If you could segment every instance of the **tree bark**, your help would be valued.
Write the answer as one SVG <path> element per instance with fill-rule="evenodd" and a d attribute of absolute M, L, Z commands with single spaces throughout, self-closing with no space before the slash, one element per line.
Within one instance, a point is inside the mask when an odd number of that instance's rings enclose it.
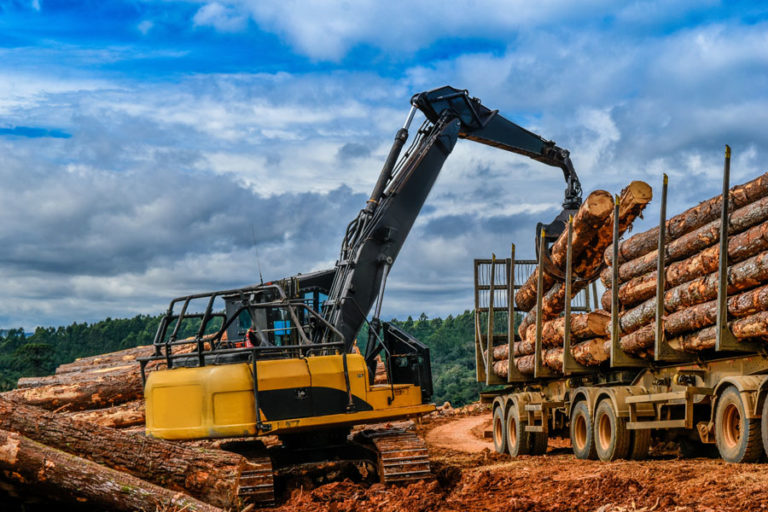
<path fill-rule="evenodd" d="M 722 195 L 718 195 L 667 220 L 666 231 L 669 240 L 678 238 L 720 217 L 722 205 Z M 619 244 L 619 262 L 628 261 L 635 259 L 657 248 L 659 233 L 658 227 L 635 235 Z M 768 196 L 768 173 L 766 173 L 745 184 L 733 186 L 730 190 L 730 204 L 737 209 Z M 605 250 L 605 261 L 607 265 L 612 265 L 612 251 Z"/>
<path fill-rule="evenodd" d="M 768 337 L 768 311 L 761 311 L 761 312 L 729 322 L 729 326 L 735 338 L 739 341 L 751 340 L 758 341 L 765 341 Z M 702 350 L 715 348 L 716 344 L 716 326 L 711 326 L 692 333 L 690 333 L 673 338 L 668 341 L 671 346 L 677 350 L 682 350 L 690 352 L 697 352 Z"/>
<path fill-rule="evenodd" d="M 572 254 L 575 259 L 593 239 L 597 231 L 610 215 L 613 208 L 613 199 L 609 192 L 602 190 L 596 190 L 590 194 L 582 204 L 573 220 Z M 540 269 L 538 266 L 516 293 L 515 298 L 516 307 L 522 311 L 529 311 L 536 303 L 537 280 Z M 564 272 L 567 252 L 567 231 L 563 231 L 551 248 L 550 258 L 554 266 Z M 545 271 L 542 277 L 544 290 L 550 289 L 557 280 Z"/>
<path fill-rule="evenodd" d="M 717 300 L 696 305 L 668 315 L 665 320 L 665 331 L 668 336 L 675 336 L 684 332 L 696 330 L 715 324 L 717 319 Z M 738 318 L 753 315 L 759 312 L 768 310 L 768 285 L 760 287 L 728 298 L 728 315 Z"/>
<path fill-rule="evenodd" d="M 509 359 L 505 359 L 494 362 L 492 366 L 493 370 L 496 375 L 504 378 L 508 377 L 509 363 Z"/>
<path fill-rule="evenodd" d="M 208 503 L 225 508 L 236 506 L 240 475 L 247 461 L 241 456 L 230 452 L 205 450 L 100 426 L 88 422 L 78 421 L 64 415 L 53 413 L 0 398 L 0 429 L 17 432 L 43 444 L 72 453 L 117 470 L 128 472 L 134 476 L 171 489 L 186 492 Z"/>
<path fill-rule="evenodd" d="M 612 306 L 612 289 L 608 287 L 602 295 L 600 301 L 603 309 L 610 314 Z"/>
<path fill-rule="evenodd" d="M 711 246 L 696 254 L 684 260 L 672 263 L 665 269 L 665 284 L 668 289 L 718 270 L 720 244 Z M 728 244 L 728 252 L 729 264 L 735 264 L 764 251 L 768 250 L 768 222 L 753 227 L 730 238 Z M 620 304 L 625 307 L 631 307 L 654 296 L 656 292 L 656 270 L 642 276 L 633 278 L 620 286 L 619 291 Z M 768 213 L 768 204 L 765 209 Z"/>
<path fill-rule="evenodd" d="M 563 372 L 563 348 L 561 347 L 548 349 L 543 351 L 542 356 L 542 364 L 558 372 Z"/>
<path fill-rule="evenodd" d="M 654 347 L 655 333 L 655 324 L 648 324 L 631 333 L 621 337 L 619 341 L 621 349 L 626 352 L 634 354 L 644 351 L 647 349 Z"/>
<path fill-rule="evenodd" d="M 132 378 L 135 374 L 139 373 L 139 363 L 134 361 L 132 362 L 123 363 L 119 366 L 111 366 L 74 372 L 37 377 L 23 377 L 18 380 L 17 385 L 17 389 L 27 389 L 55 385 L 67 385 L 85 382 L 91 380 L 100 380 L 106 378 Z"/>
<path fill-rule="evenodd" d="M 610 355 L 610 344 L 606 338 L 602 337 L 588 340 L 572 345 L 571 349 L 571 353 L 575 360 L 579 363 L 586 366 L 596 366 L 608 360 Z M 608 342 L 607 347 L 606 351 L 606 342 Z"/>
<path fill-rule="evenodd" d="M 144 400 L 138 400 L 112 407 L 88 411 L 63 413 L 67 417 L 73 420 L 86 422 L 103 427 L 116 428 L 124 428 L 139 425 L 143 426 L 145 422 Z"/>
<path fill-rule="evenodd" d="M 534 353 L 535 349 L 535 344 L 528 341 L 516 341 L 514 344 L 514 353 L 515 357 Z M 504 344 L 493 348 L 493 359 L 496 361 L 508 358 L 508 344 Z"/>
<path fill-rule="evenodd" d="M 610 321 L 610 315 L 601 309 L 590 313 L 571 314 L 571 340 L 582 340 L 606 336 L 608 325 Z M 542 346 L 547 348 L 558 347 L 562 347 L 564 342 L 565 328 L 565 317 L 562 316 L 552 320 L 544 322 L 542 326 Z M 531 325 L 526 333 L 526 340 L 535 343 L 535 325 Z"/>
<path fill-rule="evenodd" d="M 51 410 L 63 408 L 73 411 L 104 408 L 143 398 L 143 388 L 137 363 L 135 372 L 128 374 L 111 375 L 107 374 L 100 378 L 86 380 L 69 384 L 55 384 L 42 386 L 34 388 L 18 389 L 0 394 L 1 397 Z"/>
<path fill-rule="evenodd" d="M 584 341 L 572 346 L 571 352 L 578 363 L 588 366 L 596 366 L 609 359 L 610 347 L 609 342 L 604 338 L 597 338 Z M 542 363 L 546 366 L 556 371 L 563 372 L 563 348 L 559 347 L 542 351 Z M 517 368 L 521 373 L 531 375 L 534 371 L 534 354 L 530 354 L 515 359 Z M 508 359 L 503 359 L 495 362 L 493 366 L 494 372 L 501 377 L 507 377 L 509 361 Z"/>
<path fill-rule="evenodd" d="M 666 315 L 664 322 L 664 333 L 669 338 L 676 337 L 684 333 L 698 330 L 715 324 L 717 319 L 717 300 L 697 305 Z M 744 317 L 768 310 L 768 286 L 762 286 L 728 298 L 728 314 L 733 317 Z M 655 335 L 655 324 L 651 323 L 621 338 L 620 342 L 623 350 L 634 353 L 653 346 Z M 696 339 L 695 343 L 701 343 L 700 338 L 695 336 L 691 339 Z"/>
<path fill-rule="evenodd" d="M 665 259 L 668 264 L 688 257 L 697 253 L 718 242 L 720 231 L 720 218 L 676 239 L 671 239 L 667 242 Z M 768 218 L 768 196 L 735 211 L 730 217 L 728 235 L 734 235 L 765 222 Z M 654 249 L 646 254 L 635 259 L 621 264 L 619 268 L 619 280 L 623 283 L 635 277 L 641 276 L 656 269 L 658 251 Z M 606 286 L 612 287 L 612 272 L 605 270 L 601 274 L 601 279 Z"/>
<path fill-rule="evenodd" d="M 665 292 L 664 299 L 665 312 L 670 313 L 715 299 L 717 295 L 718 273 L 714 272 L 677 286 Z M 756 287 L 768 281 L 768 252 L 763 252 L 735 265 L 729 267 L 727 278 L 729 295 Z M 654 319 L 656 307 L 656 301 L 655 297 L 631 309 L 621 313 L 619 321 L 621 335 L 633 332 Z"/>
<path fill-rule="evenodd" d="M 90 504 L 105 510 L 183 510 L 207 512 L 222 510 L 181 493 L 166 489 L 122 472 L 111 469 L 31 440 L 19 434 L 0 430 L 0 469 L 6 479 L 41 488 L 47 494 L 53 494 L 65 499 Z M 163 461 L 153 461 L 157 464 Z"/>

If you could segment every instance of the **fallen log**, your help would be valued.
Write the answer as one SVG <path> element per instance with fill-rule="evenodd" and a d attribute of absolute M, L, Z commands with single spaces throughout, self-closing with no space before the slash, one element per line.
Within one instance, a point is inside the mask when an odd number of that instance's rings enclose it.
<path fill-rule="evenodd" d="M 54 384 L 32 388 L 18 389 L 0 393 L 0 397 L 51 410 L 63 408 L 70 411 L 77 411 L 104 408 L 139 399 L 143 397 L 143 386 L 138 367 L 134 373 L 114 376 L 107 374 L 99 379 L 90 379 L 69 384 Z"/>
<path fill-rule="evenodd" d="M 74 372 L 78 372 L 89 369 L 111 366 L 118 366 L 124 363 L 134 362 L 139 357 L 148 357 L 154 354 L 155 348 L 151 345 L 145 345 L 105 354 L 101 354 L 77 359 L 71 363 L 59 365 L 54 373 L 59 374 Z"/>
<path fill-rule="evenodd" d="M 668 240 L 674 240 L 720 217 L 722 206 L 722 195 L 718 195 L 707 200 L 666 221 L 666 232 Z M 619 248 L 619 263 L 636 259 L 657 248 L 659 233 L 658 226 L 643 233 L 639 233 L 620 243 Z M 730 189 L 729 202 L 732 207 L 736 209 L 741 208 L 762 198 L 768 196 L 768 173 L 766 173 L 745 184 L 735 186 Z M 605 250 L 604 259 L 607 265 L 612 265 L 612 250 Z"/>
<path fill-rule="evenodd" d="M 720 249 L 720 245 L 714 245 L 684 260 L 672 263 L 665 269 L 665 284 L 668 289 L 673 287 L 718 270 Z M 753 227 L 730 238 L 728 242 L 728 252 L 729 264 L 735 264 L 755 255 L 768 250 L 768 222 Z M 631 307 L 654 296 L 656 292 L 656 270 L 642 276 L 633 278 L 620 286 L 619 291 L 619 298 L 623 307 Z M 765 209 L 768 215 L 768 203 Z"/>
<path fill-rule="evenodd" d="M 667 243 L 665 248 L 666 252 L 665 259 L 668 264 L 686 258 L 711 246 L 719 241 L 720 229 L 720 220 L 718 219 Z M 728 229 L 728 235 L 734 235 L 765 222 L 768 218 L 768 196 L 737 210 L 730 217 Z M 635 277 L 644 275 L 656 269 L 658 256 L 658 251 L 654 249 L 644 255 L 632 260 L 622 263 L 619 268 L 619 280 L 623 283 Z M 606 287 L 612 287 L 612 270 L 605 269 L 601 273 L 601 280 Z"/>
<path fill-rule="evenodd" d="M 714 272 L 704 276 L 700 277 L 672 288 L 664 293 L 664 306 L 665 312 L 670 313 L 712 300 L 717 297 L 718 277 L 718 272 Z M 727 278 L 729 295 L 756 287 L 768 281 L 768 252 L 763 252 L 728 268 Z M 619 319 L 620 334 L 626 334 L 631 333 L 654 319 L 656 307 L 656 301 L 655 297 L 633 308 L 621 313 Z"/>
<path fill-rule="evenodd" d="M 85 370 L 80 372 L 73 372 L 37 377 L 23 377 L 18 380 L 17 385 L 17 389 L 27 389 L 55 385 L 64 385 L 82 383 L 91 380 L 100 380 L 106 378 L 131 378 L 138 373 L 139 367 L 139 363 L 134 361 L 125 363 L 119 366 L 111 366 L 94 369 Z"/>
<path fill-rule="evenodd" d="M 5 479 L 40 488 L 48 495 L 54 495 L 72 502 L 86 503 L 104 510 L 167 510 L 171 508 L 187 511 L 213 512 L 222 510 L 176 491 L 172 491 L 122 472 L 111 469 L 31 440 L 21 434 L 0 430 L 0 468 Z M 157 464 L 162 461 L 153 461 Z"/>
<path fill-rule="evenodd" d="M 62 413 L 67 417 L 75 421 L 82 421 L 97 425 L 104 427 L 117 428 L 125 428 L 140 425 L 144 426 L 145 420 L 144 400 L 138 400 L 107 408 L 77 412 Z"/>
<path fill-rule="evenodd" d="M 757 341 L 765 341 L 768 336 L 768 311 L 763 311 L 728 323 L 735 338 L 739 341 L 744 341 L 748 340 Z M 715 348 L 716 344 L 716 335 L 717 331 L 716 326 L 711 326 L 692 333 L 685 334 L 668 340 L 669 344 L 675 349 L 690 352 L 697 352 L 702 350 Z"/>
<path fill-rule="evenodd" d="M 593 240 L 578 258 L 574 260 L 573 271 L 577 276 L 592 276 L 602 265 L 602 253 L 613 241 L 613 211 L 608 220 L 601 226 Z M 652 197 L 651 187 L 644 182 L 634 181 L 621 192 L 619 200 L 619 235 L 623 234 L 640 214 L 650 201 Z M 564 283 L 558 281 L 547 293 L 542 301 L 542 316 L 544 321 L 556 318 L 563 311 L 565 304 L 565 288 Z M 536 314 L 535 308 L 526 315 L 520 325 L 526 327 L 535 322 Z M 587 285 L 586 280 L 572 284 L 572 295 L 576 294 Z M 522 339 L 526 331 L 519 332 Z"/>
<path fill-rule="evenodd" d="M 596 190 L 590 194 L 582 204 L 573 219 L 572 251 L 573 259 L 581 254 L 595 236 L 596 232 L 605 222 L 613 210 L 613 198 L 609 192 L 602 190 Z M 537 281 L 540 268 L 538 266 L 516 293 L 515 298 L 516 307 L 522 311 L 528 311 L 535 305 L 537 294 Z M 564 272 L 565 268 L 567 249 L 567 229 L 558 238 L 552 246 L 550 258 L 553 265 L 559 270 Z M 545 271 L 542 277 L 543 290 L 549 290 L 557 280 Z"/>
<path fill-rule="evenodd" d="M 185 492 L 208 503 L 224 508 L 234 507 L 237 502 L 240 475 L 247 462 L 242 456 L 230 452 L 205 450 L 100 426 L 92 423 L 74 420 L 69 417 L 0 398 L 0 429 L 19 433 L 45 445 L 71 453 L 105 466 L 127 472 L 136 477 L 170 489 Z"/>

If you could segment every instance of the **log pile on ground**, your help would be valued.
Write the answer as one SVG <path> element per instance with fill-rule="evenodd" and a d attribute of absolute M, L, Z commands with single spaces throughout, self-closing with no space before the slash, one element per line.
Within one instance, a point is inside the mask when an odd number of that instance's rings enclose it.
<path fill-rule="evenodd" d="M 38 489 L 51 497 L 91 504 L 95 508 L 114 510 L 181 510 L 198 511 L 237 510 L 240 506 L 238 496 L 241 473 L 252 468 L 246 458 L 234 453 L 146 437 L 143 432 L 144 406 L 140 369 L 134 358 L 153 354 L 153 348 L 145 346 L 87 358 L 60 366 L 53 376 L 20 379 L 17 389 L 0 394 L 0 480 Z M 165 367 L 163 362 L 147 364 L 147 373 Z"/>
<path fill-rule="evenodd" d="M 694 352 L 714 348 L 720 254 L 720 241 L 722 196 L 715 196 L 666 221 L 663 305 L 663 327 L 665 336 L 674 349 Z M 727 254 L 728 260 L 727 283 L 729 324 L 737 340 L 750 340 L 768 337 L 768 221 L 768 172 L 751 181 L 731 188 L 729 198 L 731 212 L 727 229 Z M 619 244 L 618 283 L 613 283 L 612 248 L 606 250 L 604 256 L 607 267 L 601 272 L 601 280 L 608 290 L 601 300 L 607 310 L 611 307 L 610 295 L 612 286 L 618 286 L 620 343 L 623 350 L 633 354 L 645 355 L 652 353 L 655 331 L 658 243 L 659 231 L 658 227 L 631 237 Z"/>
<path fill-rule="evenodd" d="M 518 328 L 519 341 L 515 342 L 514 349 L 515 363 L 518 370 L 526 375 L 534 372 L 534 347 L 536 327 L 537 280 L 541 271 L 543 296 L 542 301 L 542 346 L 546 348 L 542 355 L 542 363 L 557 371 L 562 371 L 564 330 L 566 319 L 561 315 L 565 307 L 565 287 L 561 278 L 553 273 L 564 274 L 567 254 L 567 232 L 563 232 L 550 248 L 549 259 L 555 271 L 548 267 L 539 266 L 515 294 L 515 303 L 518 310 L 527 312 Z M 614 201 L 610 193 L 599 189 L 589 195 L 573 218 L 572 263 L 573 274 L 577 278 L 572 288 L 573 295 L 582 290 L 589 281 L 596 278 L 603 265 L 603 252 L 613 241 Z M 610 316 L 604 311 L 596 311 L 591 313 L 571 315 L 570 324 L 572 344 L 571 353 L 578 362 L 587 365 L 597 365 L 606 360 L 608 356 L 604 346 Z M 653 197 L 651 187 L 644 182 L 633 181 L 619 195 L 619 230 L 622 234 L 627 231 Z M 505 378 L 509 371 L 508 346 L 500 346 L 494 350 L 494 372 Z"/>

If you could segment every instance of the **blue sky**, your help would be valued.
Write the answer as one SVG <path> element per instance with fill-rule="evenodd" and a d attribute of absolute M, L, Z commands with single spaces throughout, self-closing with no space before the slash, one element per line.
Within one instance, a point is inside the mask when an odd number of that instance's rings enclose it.
<path fill-rule="evenodd" d="M 663 171 L 669 173 L 671 214 L 718 193 L 724 143 L 734 147 L 733 181 L 745 181 L 768 169 L 768 8 L 761 2 L 669 1 L 492 1 L 420 2 L 326 1 L 0 1 L 0 292 L 0 327 L 51 325 L 161 311 L 173 295 L 254 283 L 261 265 L 265 279 L 329 267 L 335 261 L 344 227 L 363 205 L 414 93 L 447 84 L 467 89 L 489 107 L 569 149 L 586 191 L 602 188 L 616 193 L 633 178 L 658 186 Z M 521 255 L 531 255 L 534 225 L 556 216 L 564 187 L 559 171 L 511 154 L 461 141 L 448 161 L 392 273 L 383 316 L 456 314 L 472 307 L 472 258 L 506 254 L 514 241 Z M 658 215 L 656 201 L 636 229 L 651 227 Z"/>

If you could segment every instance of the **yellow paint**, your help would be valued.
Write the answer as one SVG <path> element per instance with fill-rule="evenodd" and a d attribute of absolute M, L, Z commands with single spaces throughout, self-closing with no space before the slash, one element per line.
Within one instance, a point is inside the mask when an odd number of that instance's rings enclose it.
<path fill-rule="evenodd" d="M 322 427 L 371 423 L 424 414 L 434 410 L 434 404 L 421 404 L 421 389 L 413 385 L 368 385 L 368 370 L 361 354 L 347 354 L 350 389 L 354 396 L 370 405 L 373 410 L 270 421 L 260 412 L 261 420 L 271 429 L 257 432 L 251 366 L 246 363 L 155 371 L 149 374 L 145 389 L 147 434 L 160 438 L 179 439 L 222 437 L 284 433 Z M 283 359 L 259 361 L 257 367 L 260 391 L 316 387 L 334 388 L 346 392 L 342 355 L 314 356 L 303 359 Z"/>

